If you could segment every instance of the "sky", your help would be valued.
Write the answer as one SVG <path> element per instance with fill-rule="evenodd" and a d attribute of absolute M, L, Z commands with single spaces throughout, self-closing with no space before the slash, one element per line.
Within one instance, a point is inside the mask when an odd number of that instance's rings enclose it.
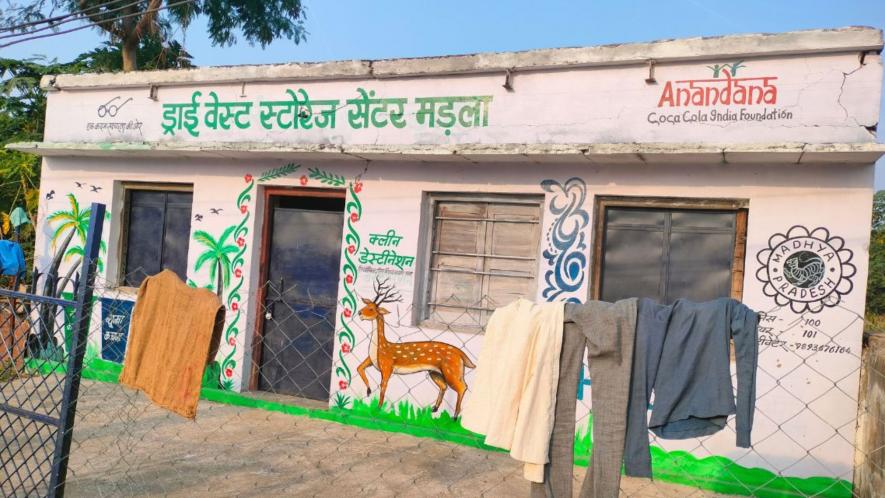
<path fill-rule="evenodd" d="M 758 32 L 773 32 L 858 25 L 885 28 L 885 0 L 608 0 L 580 1 L 554 0 L 462 1 L 378 0 L 373 2 L 353 0 L 302 0 L 306 11 L 307 41 L 297 45 L 287 40 L 277 41 L 262 49 L 242 41 L 233 47 L 213 47 L 206 36 L 205 21 L 201 19 L 176 35 L 199 66 L 355 59 L 373 59 L 457 54 L 649 41 L 662 39 Z M 0 57 L 22 58 L 40 55 L 65 61 L 98 45 L 104 39 L 96 30 L 86 30 L 0 49 Z M 885 159 L 877 166 L 876 189 L 885 189 Z"/>

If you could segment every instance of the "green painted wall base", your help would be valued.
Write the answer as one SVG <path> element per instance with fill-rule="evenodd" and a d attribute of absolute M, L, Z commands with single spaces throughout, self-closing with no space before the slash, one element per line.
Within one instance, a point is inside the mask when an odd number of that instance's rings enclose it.
<path fill-rule="evenodd" d="M 725 457 L 715 456 L 699 458 L 685 451 L 666 451 L 657 447 L 651 447 L 654 479 L 708 490 L 720 493 L 768 498 L 800 497 L 837 498 L 851 498 L 853 484 L 844 480 L 826 477 L 803 478 L 779 476 L 766 469 L 744 467 Z M 382 408 L 373 401 L 353 400 L 348 408 L 313 409 L 272 401 L 258 399 L 239 393 L 203 386 L 200 399 L 231 405 L 258 409 L 334 422 L 374 430 L 412 435 L 498 452 L 503 450 L 485 445 L 481 436 L 465 429 L 445 411 L 435 417 L 429 407 L 417 408 L 405 401 L 393 405 L 387 404 Z M 121 370 L 121 365 L 92 357 L 84 367 L 83 378 L 98 381 L 116 383 Z M 575 454 L 575 465 L 587 466 L 592 445 L 592 418 L 585 428 L 576 435 Z M 64 366 L 41 360 L 28 365 L 43 374 L 54 371 L 63 372 Z"/>

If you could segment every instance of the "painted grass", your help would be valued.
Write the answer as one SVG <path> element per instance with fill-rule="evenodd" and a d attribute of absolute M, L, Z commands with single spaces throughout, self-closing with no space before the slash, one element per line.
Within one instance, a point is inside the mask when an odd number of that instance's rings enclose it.
<path fill-rule="evenodd" d="M 682 451 L 668 451 L 656 446 L 651 446 L 651 454 L 654 479 L 679 484 L 726 494 L 752 496 L 762 498 L 778 498 L 815 496 L 821 498 L 852 498 L 852 485 L 848 481 L 825 477 L 800 478 L 779 476 L 767 469 L 744 467 L 727 458 L 719 456 L 699 458 L 688 452 Z M 575 442 L 575 465 L 587 466 L 590 460 L 589 456 L 592 448 L 592 416 L 587 425 L 578 431 Z"/>
<path fill-rule="evenodd" d="M 727 494 L 744 495 L 765 498 L 798 497 L 813 496 L 823 498 L 850 498 L 852 494 L 852 485 L 849 481 L 825 477 L 800 478 L 779 476 L 766 469 L 744 467 L 724 457 L 716 456 L 698 458 L 688 452 L 680 451 L 667 452 L 657 447 L 652 447 L 652 458 L 653 474 L 657 479 Z"/>
<path fill-rule="evenodd" d="M 365 401 L 356 399 L 352 401 L 350 409 L 334 408 L 322 411 L 331 415 L 324 419 L 371 429 L 402 433 L 465 445 L 490 451 L 504 451 L 484 444 L 483 437 L 464 428 L 445 411 L 435 415 L 429 407 L 416 407 L 407 401 L 402 401 L 392 405 L 386 402 L 384 407 L 379 407 L 375 399 Z"/>
<path fill-rule="evenodd" d="M 825 477 L 800 478 L 779 476 L 766 469 L 744 467 L 725 457 L 715 456 L 699 458 L 685 451 L 666 451 L 657 447 L 651 447 L 654 479 L 727 494 L 742 495 L 763 498 L 784 498 L 814 496 L 820 498 L 851 498 L 853 486 L 848 481 Z M 296 416 L 301 416 L 379 431 L 405 434 L 499 452 L 503 450 L 485 445 L 481 436 L 465 429 L 446 412 L 434 415 L 429 407 L 416 407 L 407 401 L 379 406 L 375 400 L 352 400 L 349 408 L 314 409 L 254 398 L 243 394 L 204 386 L 201 390 L 201 399 L 231 405 L 266 410 Z M 105 382 L 116 383 L 122 367 L 118 364 L 92 357 L 84 367 L 83 378 Z M 575 436 L 575 465 L 587 466 L 592 446 L 592 419 Z M 42 374 L 64 371 L 64 365 L 48 361 L 35 362 L 29 366 Z"/>
<path fill-rule="evenodd" d="M 84 360 L 84 367 L 80 378 L 111 383 L 117 383 L 120 373 L 122 369 L 122 365 L 95 357 Z M 63 374 L 66 370 L 66 366 L 64 363 L 51 360 L 46 360 L 30 358 L 26 360 L 26 371 L 36 374 L 45 375 L 53 373 Z"/>

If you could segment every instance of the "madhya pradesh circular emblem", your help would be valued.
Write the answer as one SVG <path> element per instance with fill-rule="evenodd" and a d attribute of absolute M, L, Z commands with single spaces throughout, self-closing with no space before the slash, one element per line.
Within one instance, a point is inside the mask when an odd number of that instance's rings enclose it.
<path fill-rule="evenodd" d="M 768 247 L 757 253 L 757 260 L 762 266 L 756 272 L 757 279 L 764 284 L 763 293 L 767 296 L 772 297 L 779 306 L 789 305 L 795 313 L 808 312 L 816 313 L 827 307 L 833 307 L 840 303 L 842 296 L 848 294 L 853 288 L 852 278 L 857 270 L 851 262 L 854 253 L 845 247 L 844 238 L 831 235 L 826 228 L 820 227 L 813 230 L 797 225 L 789 229 L 786 234 L 777 233 L 769 238 Z"/>

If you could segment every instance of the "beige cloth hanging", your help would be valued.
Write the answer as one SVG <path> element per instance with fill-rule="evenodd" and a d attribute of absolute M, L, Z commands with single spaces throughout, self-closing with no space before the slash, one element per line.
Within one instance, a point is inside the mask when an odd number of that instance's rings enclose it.
<path fill-rule="evenodd" d="M 544 465 L 548 460 L 549 443 L 552 431 L 562 343 L 564 302 L 536 304 L 524 299 L 520 299 L 495 311 L 487 324 L 470 396 L 465 402 L 461 426 L 485 436 L 485 444 L 509 450 L 512 458 L 525 463 L 524 477 L 535 482 L 542 482 Z"/>

